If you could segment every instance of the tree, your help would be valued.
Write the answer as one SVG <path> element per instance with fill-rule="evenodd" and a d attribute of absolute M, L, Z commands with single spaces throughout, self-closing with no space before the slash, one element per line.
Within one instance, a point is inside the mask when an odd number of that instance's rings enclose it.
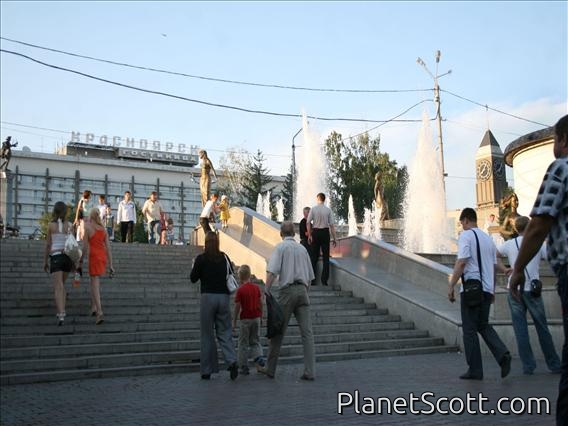
<path fill-rule="evenodd" d="M 245 200 L 243 187 L 243 183 L 246 167 L 249 162 L 250 154 L 244 150 L 239 148 L 233 148 L 228 151 L 227 155 L 221 157 L 219 170 L 222 172 L 218 174 L 219 178 L 217 185 L 217 193 L 228 195 L 232 205 L 245 205 Z"/>
<path fill-rule="evenodd" d="M 294 210 L 293 201 L 295 201 L 294 196 L 295 187 L 294 178 L 292 174 L 292 164 L 290 170 L 287 174 L 283 185 L 282 196 L 284 203 L 284 216 L 285 220 L 293 220 Z"/>
<path fill-rule="evenodd" d="M 375 176 L 378 171 L 382 171 L 382 177 L 384 196 L 388 205 L 391 217 L 401 217 L 401 203 L 405 191 L 408 174 L 405 167 L 398 168 L 396 161 L 390 159 L 388 153 L 380 153 L 380 137 L 371 140 L 367 133 L 354 138 L 343 139 L 341 134 L 333 131 L 325 141 L 324 150 L 329 165 L 328 186 L 332 201 L 332 206 L 337 217 L 347 219 L 348 213 L 348 197 L 352 194 L 355 213 L 358 221 L 363 221 L 364 208 L 371 208 L 374 201 L 374 192 Z"/>
<path fill-rule="evenodd" d="M 273 178 L 269 175 L 269 171 L 265 168 L 264 163 L 265 159 L 261 151 L 259 149 L 256 154 L 250 159 L 248 161 L 244 169 L 241 183 L 242 189 L 242 193 L 244 200 L 244 205 L 254 210 L 258 199 L 258 194 L 273 190 L 275 186 L 268 187 Z"/>

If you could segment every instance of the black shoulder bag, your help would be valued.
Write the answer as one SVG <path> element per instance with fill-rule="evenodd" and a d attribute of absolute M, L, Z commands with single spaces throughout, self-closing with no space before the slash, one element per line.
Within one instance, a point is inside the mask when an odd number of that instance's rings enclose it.
<path fill-rule="evenodd" d="M 530 281 L 530 293 L 532 297 L 537 298 L 541 296 L 542 290 L 542 282 L 538 279 L 531 279 L 527 269 L 525 268 L 524 272 Z M 515 242 L 518 252 L 519 250 L 519 246 L 517 240 L 517 238 L 515 238 Z M 524 282 L 521 288 L 521 292 L 524 291 Z"/>
<path fill-rule="evenodd" d="M 464 280 L 464 275 L 462 274 L 463 295 L 462 295 L 465 305 L 469 307 L 477 307 L 482 303 L 483 299 L 482 273 L 482 269 L 480 248 L 479 241 L 477 235 L 472 228 L 476 241 L 477 245 L 477 256 L 480 274 L 480 280 L 472 279 Z"/>

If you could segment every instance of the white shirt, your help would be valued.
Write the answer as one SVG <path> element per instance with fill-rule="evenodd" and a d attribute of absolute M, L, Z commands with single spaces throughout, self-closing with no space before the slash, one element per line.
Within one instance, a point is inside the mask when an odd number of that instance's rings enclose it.
<path fill-rule="evenodd" d="M 331 209 L 323 204 L 317 204 L 311 209 L 307 219 L 307 223 L 312 223 L 312 229 L 319 229 L 330 228 L 334 223 L 333 215 Z"/>
<path fill-rule="evenodd" d="M 542 259 L 546 259 L 547 255 L 546 246 L 547 245 L 543 244 L 536 255 L 530 260 L 525 269 L 525 278 L 524 291 L 530 291 L 530 282 L 534 279 L 540 279 L 539 271 L 540 261 Z M 510 265 L 513 266 L 515 263 L 524 237 L 520 236 L 515 239 L 511 239 L 507 241 L 498 248 L 498 253 L 504 256 L 507 256 Z M 507 286 L 509 289 L 509 281 Z"/>
<path fill-rule="evenodd" d="M 104 222 L 104 221 L 106 214 L 106 204 L 98 204 L 99 214 L 102 221 Z"/>
<path fill-rule="evenodd" d="M 283 241 L 277 244 L 271 256 L 267 267 L 267 271 L 278 276 L 278 287 L 283 288 L 295 281 L 302 281 L 306 286 L 310 285 L 311 281 L 315 278 L 309 255 L 305 247 L 295 241 L 293 237 L 285 237 Z"/>
<path fill-rule="evenodd" d="M 163 211 L 161 206 L 158 201 L 152 201 L 151 199 L 147 199 L 144 204 L 142 212 L 147 222 L 150 222 L 160 220 L 160 216 Z"/>
<path fill-rule="evenodd" d="M 494 294 L 494 278 L 496 259 L 496 248 L 492 239 L 478 228 L 472 228 L 461 233 L 458 240 L 458 259 L 467 259 L 464 271 L 464 279 L 480 279 L 480 275 L 477 252 L 477 244 L 474 233 L 478 236 L 480 247 L 482 274 L 482 279 L 483 291 Z M 463 292 L 463 286 L 461 286 L 460 292 Z"/>
<path fill-rule="evenodd" d="M 208 200 L 210 201 L 207 201 L 201 213 L 200 217 L 203 218 L 209 218 L 210 215 L 213 208 L 214 203 L 212 200 Z"/>
<path fill-rule="evenodd" d="M 133 221 L 136 224 L 136 208 L 134 202 L 131 200 L 127 202 L 123 200 L 119 203 L 118 207 L 116 219 L 117 223 Z"/>

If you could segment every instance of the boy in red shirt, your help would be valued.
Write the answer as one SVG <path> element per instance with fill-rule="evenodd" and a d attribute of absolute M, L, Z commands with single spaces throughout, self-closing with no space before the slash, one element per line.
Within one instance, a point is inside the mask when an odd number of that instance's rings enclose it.
<path fill-rule="evenodd" d="M 262 293 L 259 286 L 250 282 L 251 274 L 249 265 L 242 265 L 238 272 L 240 284 L 235 296 L 235 307 L 233 321 L 233 329 L 236 329 L 237 322 L 237 318 L 240 318 L 240 327 L 238 343 L 238 363 L 241 368 L 240 374 L 249 375 L 248 360 L 249 352 L 253 359 L 257 369 L 257 371 L 266 365 L 262 355 L 262 349 L 260 343 L 260 329 L 262 313 Z"/>

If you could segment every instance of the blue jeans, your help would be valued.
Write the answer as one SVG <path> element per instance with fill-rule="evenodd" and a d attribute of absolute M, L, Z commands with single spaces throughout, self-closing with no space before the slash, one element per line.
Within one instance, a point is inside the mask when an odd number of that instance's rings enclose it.
<path fill-rule="evenodd" d="M 160 242 L 160 233 L 161 231 L 160 220 L 155 220 L 153 221 L 152 221 L 147 224 L 148 228 L 148 240 L 150 244 L 156 244 Z"/>
<path fill-rule="evenodd" d="M 538 336 L 541 348 L 545 358 L 546 363 L 550 371 L 557 372 L 560 370 L 560 360 L 555 349 L 551 334 L 548 328 L 543 300 L 542 297 L 535 298 L 528 292 L 521 292 L 521 302 L 516 301 L 509 293 L 508 301 L 511 312 L 512 321 L 517 343 L 519 355 L 521 359 L 523 367 L 524 374 L 532 374 L 536 367 L 536 363 L 530 342 L 526 315 L 528 309 L 533 320 Z"/>

